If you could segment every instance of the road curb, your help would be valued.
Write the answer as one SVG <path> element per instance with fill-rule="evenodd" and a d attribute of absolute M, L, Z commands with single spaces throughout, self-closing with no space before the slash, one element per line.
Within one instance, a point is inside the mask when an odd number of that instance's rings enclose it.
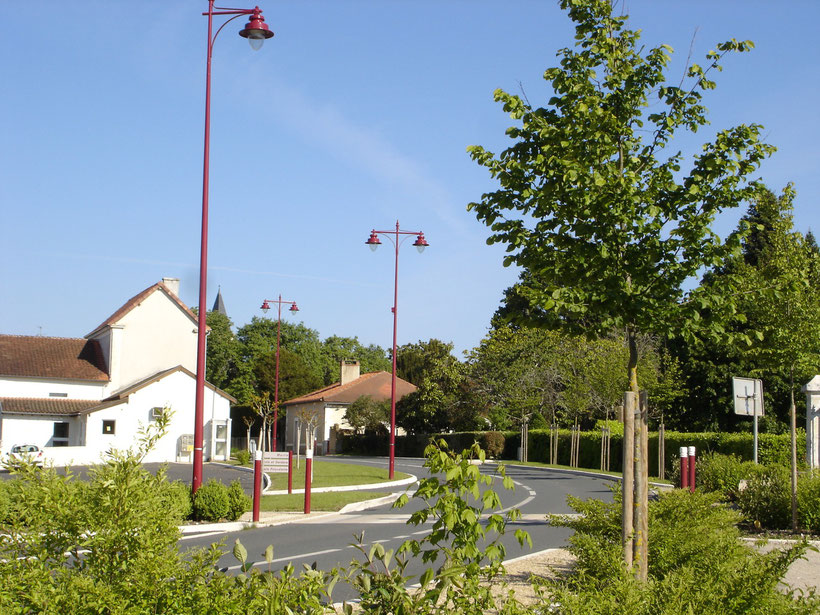
<path fill-rule="evenodd" d="M 400 487 L 409 485 L 418 481 L 417 477 L 409 474 L 408 478 L 397 481 L 393 481 L 380 483 L 369 483 L 361 485 L 349 485 L 326 487 L 317 488 L 311 487 L 311 493 L 343 492 L 350 491 L 366 491 L 391 487 Z M 289 493 L 285 488 L 284 490 L 271 490 L 269 491 L 263 490 L 263 495 L 285 495 Z M 293 489 L 292 494 L 303 494 L 305 489 Z"/>

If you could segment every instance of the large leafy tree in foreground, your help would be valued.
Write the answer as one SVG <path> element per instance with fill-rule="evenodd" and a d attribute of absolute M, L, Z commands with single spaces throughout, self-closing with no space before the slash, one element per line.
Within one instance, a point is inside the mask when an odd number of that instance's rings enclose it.
<path fill-rule="evenodd" d="M 681 85 L 668 85 L 666 74 L 672 48 L 664 45 L 645 51 L 639 44 L 639 32 L 627 28 L 627 17 L 616 16 L 608 0 L 561 0 L 576 28 L 576 46 L 559 51 L 560 65 L 543 74 L 555 94 L 544 107 L 534 107 L 524 98 L 497 89 L 494 96 L 517 123 L 506 132 L 514 143 L 498 156 L 477 145 L 468 148 L 473 160 L 486 167 L 501 187 L 468 206 L 492 232 L 487 242 L 507 244 L 505 264 L 522 266 L 529 280 L 518 291 L 532 308 L 528 313 L 544 326 L 599 336 L 615 328 L 625 330 L 629 348 L 627 371 L 631 390 L 638 392 L 638 334 L 687 335 L 700 323 L 703 308 L 727 298 L 703 290 L 687 296 L 682 284 L 702 268 L 717 265 L 730 251 L 737 250 L 740 238 L 722 243 L 711 226 L 718 212 L 738 205 L 752 195 L 756 185 L 746 180 L 773 148 L 759 141 L 759 125 L 743 125 L 720 131 L 690 161 L 671 147 L 676 132 L 694 132 L 707 123 L 701 93 L 716 86 L 710 78 L 726 53 L 751 49 L 751 42 L 727 41 L 708 53 L 705 66 L 691 64 Z M 645 578 L 645 505 L 636 508 L 635 541 L 639 576 Z M 717 322 L 710 324 L 710 332 L 720 337 L 723 328 Z"/>

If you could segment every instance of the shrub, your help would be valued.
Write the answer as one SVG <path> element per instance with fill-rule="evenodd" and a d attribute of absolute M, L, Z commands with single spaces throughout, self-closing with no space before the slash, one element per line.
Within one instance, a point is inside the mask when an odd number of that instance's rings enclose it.
<path fill-rule="evenodd" d="M 779 466 L 764 467 L 747 481 L 747 485 L 738 495 L 738 505 L 744 517 L 749 522 L 770 529 L 783 529 L 791 526 L 791 496 L 789 472 L 786 468 Z"/>
<path fill-rule="evenodd" d="M 237 461 L 239 465 L 245 466 L 249 464 L 250 460 L 250 452 L 246 449 L 236 449 L 232 452 L 234 457 Z"/>
<path fill-rule="evenodd" d="M 820 533 L 820 471 L 815 470 L 811 473 L 799 477 L 798 482 L 798 491 L 797 495 L 798 503 L 798 517 L 801 527 L 814 533 Z"/>
<path fill-rule="evenodd" d="M 224 484 L 212 479 L 199 488 L 195 495 L 193 500 L 194 510 L 194 516 L 198 520 L 215 522 L 227 518 L 230 513 L 231 507 L 227 489 Z"/>
<path fill-rule="evenodd" d="M 161 491 L 161 497 L 168 512 L 175 522 L 180 522 L 188 519 L 192 516 L 193 510 L 193 506 L 190 487 L 186 484 L 180 481 L 175 481 L 167 483 Z"/>
<path fill-rule="evenodd" d="M 590 501 L 570 500 L 571 507 L 584 514 L 574 518 L 565 517 L 553 520 L 553 524 L 568 526 L 576 530 L 570 541 L 570 550 L 579 558 L 574 574 L 567 578 L 549 581 L 540 593 L 545 601 L 561 605 L 560 613 L 652 615 L 678 613 L 731 614 L 764 613 L 768 615 L 816 613 L 820 603 L 815 596 L 787 595 L 776 588 L 790 565 L 806 551 L 807 544 L 803 542 L 783 551 L 761 554 L 742 545 L 736 526 L 737 514 L 717 502 L 720 495 L 673 490 L 660 496 L 649 508 L 649 583 L 640 583 L 621 562 L 620 527 L 620 492 L 612 504 Z"/>
<path fill-rule="evenodd" d="M 503 433 L 496 431 L 482 433 L 481 446 L 489 457 L 494 458 L 498 458 L 504 450 L 504 445 L 505 439 Z"/>
<path fill-rule="evenodd" d="M 251 499 L 246 494 L 239 481 L 234 480 L 230 485 L 227 492 L 229 503 L 229 510 L 226 518 L 231 521 L 237 520 L 246 511 L 251 507 Z"/>
<path fill-rule="evenodd" d="M 749 481 L 761 468 L 752 462 L 744 462 L 736 455 L 724 455 L 716 453 L 707 453 L 696 460 L 696 488 L 711 492 L 719 492 L 727 499 L 733 501 L 737 499 L 739 484 L 743 481 Z"/>

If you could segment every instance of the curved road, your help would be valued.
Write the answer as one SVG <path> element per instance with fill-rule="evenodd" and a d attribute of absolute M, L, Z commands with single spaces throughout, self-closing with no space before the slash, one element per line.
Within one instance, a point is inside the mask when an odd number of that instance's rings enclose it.
<path fill-rule="evenodd" d="M 352 545 L 355 536 L 364 532 L 364 543 L 367 547 L 376 542 L 382 543 L 385 549 L 396 549 L 408 538 L 420 538 L 430 531 L 431 525 L 415 526 L 406 523 L 410 514 L 423 504 L 412 499 L 404 509 L 393 509 L 389 504 L 359 512 L 312 517 L 298 522 L 213 535 L 193 535 L 180 540 L 180 548 L 203 547 L 220 540 L 224 542 L 227 553 L 220 561 L 220 566 L 235 570 L 239 567 L 230 552 L 236 538 L 247 548 L 249 560 L 264 569 L 268 567 L 262 555 L 269 544 L 274 546 L 274 571 L 290 562 L 300 571 L 303 564 L 316 564 L 319 569 L 326 570 L 347 565 L 360 554 Z M 572 513 L 566 503 L 566 495 L 571 494 L 578 497 L 611 500 L 610 480 L 547 469 L 519 466 L 507 466 L 507 473 L 516 483 L 515 491 L 506 491 L 498 481 L 493 485 L 501 499 L 503 508 L 516 507 L 522 512 L 521 520 L 508 526 L 503 540 L 509 559 L 540 550 L 564 546 L 570 533 L 568 529 L 552 527 L 545 523 L 544 516 L 548 513 Z M 422 459 L 396 458 L 396 470 L 421 477 L 426 475 Z M 387 458 L 321 457 L 316 461 L 357 463 L 387 467 Z M 520 547 L 514 536 L 515 530 L 521 528 L 529 532 L 533 543 L 532 549 Z M 429 565 L 423 565 L 420 560 L 407 566 L 407 573 L 418 575 Z M 339 587 L 334 593 L 333 600 L 351 597 L 346 587 Z M 495 474 L 495 464 L 481 466 L 484 473 Z M 415 485 L 410 485 L 407 492 L 412 495 Z"/>

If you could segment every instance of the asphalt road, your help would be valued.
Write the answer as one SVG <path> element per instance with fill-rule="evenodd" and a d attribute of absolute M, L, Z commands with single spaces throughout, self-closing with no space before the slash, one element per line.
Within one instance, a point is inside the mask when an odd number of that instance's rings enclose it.
<path fill-rule="evenodd" d="M 274 546 L 273 570 L 280 569 L 290 562 L 300 571 L 304 563 L 325 570 L 347 565 L 361 554 L 352 546 L 358 535 L 364 532 L 364 544 L 368 547 L 377 541 L 387 549 L 396 549 L 408 538 L 419 538 L 430 532 L 431 524 L 419 526 L 407 525 L 409 514 L 423 506 L 422 502 L 413 499 L 403 509 L 393 509 L 389 504 L 361 512 L 330 515 L 306 519 L 300 522 L 215 535 L 194 535 L 180 540 L 180 550 L 206 546 L 219 541 L 224 542 L 226 554 L 220 561 L 220 566 L 238 570 L 238 563 L 229 552 L 237 538 L 247 548 L 249 560 L 264 569 L 269 568 L 262 555 L 269 544 Z M 526 467 L 508 467 L 507 474 L 516 482 L 515 491 L 506 491 L 497 480 L 493 486 L 501 498 L 503 510 L 514 506 L 522 512 L 521 520 L 509 525 L 502 541 L 506 545 L 508 559 L 543 549 L 565 546 L 570 531 L 546 525 L 544 518 L 547 513 L 571 513 L 565 498 L 569 494 L 584 498 L 611 499 L 611 481 L 547 469 Z M 396 458 L 396 470 L 421 477 L 426 475 L 421 459 Z M 320 461 L 371 464 L 386 467 L 386 458 L 344 458 L 323 457 Z M 514 536 L 515 530 L 520 528 L 529 532 L 533 543 L 532 549 L 520 546 Z M 351 598 L 349 587 L 341 586 L 334 590 L 333 601 Z M 427 566 L 420 561 L 410 563 L 407 573 L 419 575 Z M 495 465 L 484 465 L 482 471 L 489 474 L 495 474 Z M 407 489 L 412 494 L 414 485 Z"/>

